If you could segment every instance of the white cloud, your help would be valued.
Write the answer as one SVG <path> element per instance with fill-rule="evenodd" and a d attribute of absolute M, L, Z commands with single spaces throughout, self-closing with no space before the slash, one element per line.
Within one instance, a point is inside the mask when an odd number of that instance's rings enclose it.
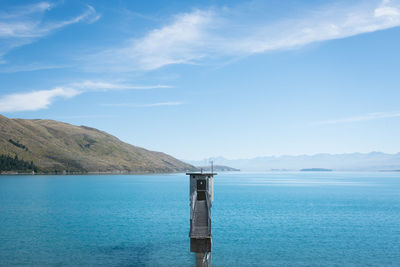
<path fill-rule="evenodd" d="M 116 90 L 143 90 L 163 88 L 170 88 L 170 86 L 163 85 L 147 86 L 139 86 L 123 84 L 103 82 L 87 81 L 79 83 L 75 83 L 65 86 L 61 86 L 48 90 L 41 90 L 30 92 L 10 94 L 0 97 L 0 112 L 34 111 L 47 108 L 55 101 L 60 98 L 65 98 L 63 99 L 71 98 L 80 94 L 90 92 Z M 157 103 L 160 104 L 167 104 L 165 103 Z"/>
<path fill-rule="evenodd" d="M 36 31 L 32 34 L 37 34 L 40 36 L 46 35 L 53 31 L 66 26 L 84 21 L 88 23 L 93 23 L 100 19 L 101 15 L 97 13 L 96 12 L 96 11 L 92 6 L 88 5 L 86 11 L 80 15 L 71 19 L 57 22 L 54 22 L 49 24 L 45 24 L 41 27 L 35 30 Z"/>
<path fill-rule="evenodd" d="M 195 12 L 178 16 L 173 24 L 162 28 L 151 31 L 148 35 L 138 41 L 133 42 L 133 46 L 122 52 L 128 53 L 132 52 L 131 56 L 136 59 L 141 66 L 146 69 L 152 69 L 160 67 L 166 64 L 173 64 L 186 62 L 203 57 L 204 53 L 200 49 L 206 45 L 206 41 L 207 35 L 204 29 L 213 22 L 211 12 L 194 11 Z"/>
<path fill-rule="evenodd" d="M 350 117 L 338 119 L 331 120 L 321 121 L 314 123 L 319 125 L 324 124 L 338 124 L 347 123 L 358 122 L 375 120 L 389 118 L 399 118 L 400 116 L 400 112 L 378 112 L 374 113 L 371 113 L 363 115 Z"/>
<path fill-rule="evenodd" d="M 137 85 L 121 84 L 104 82 L 92 81 L 84 81 L 82 82 L 70 84 L 75 88 L 79 88 L 80 89 L 93 91 L 110 90 L 142 90 L 157 89 L 166 88 L 170 88 L 173 86 L 163 85 Z"/>
<path fill-rule="evenodd" d="M 0 11 L 0 18 L 4 20 L 6 19 L 21 18 L 21 17 L 30 15 L 46 11 L 51 9 L 55 6 L 53 4 L 46 2 L 40 2 L 38 3 L 32 4 L 13 8 L 7 12 L 4 10 Z"/>
<path fill-rule="evenodd" d="M 55 5 L 45 2 L 35 4 L 17 7 L 6 12 L 4 11 L 0 13 L 0 57 L 13 48 L 28 44 L 38 39 L 38 38 L 46 36 L 57 30 L 72 24 L 83 22 L 92 23 L 98 20 L 100 16 L 93 7 L 88 5 L 85 11 L 81 14 L 75 17 L 66 20 L 46 22 L 44 19 L 46 12 L 52 9 Z"/>
<path fill-rule="evenodd" d="M 5 97 L 0 98 L 0 112 L 32 111 L 47 108 L 55 99 L 60 98 L 70 98 L 79 94 L 80 92 L 76 90 L 72 89 L 58 87 L 50 90 L 43 90 L 26 93 L 19 93 L 3 96 Z"/>
<path fill-rule="evenodd" d="M 239 57 L 276 50 L 297 48 L 311 43 L 343 38 L 365 33 L 396 27 L 400 25 L 400 6 L 399 1 L 365 1 L 357 4 L 333 5 L 316 8 L 295 18 L 279 20 L 272 22 L 265 20 L 265 16 L 254 14 L 254 10 L 234 10 L 226 8 L 195 11 L 176 15 L 170 23 L 157 29 L 151 30 L 141 38 L 133 39 L 121 47 L 107 50 L 89 57 L 91 63 L 86 68 L 94 70 L 104 67 L 108 70 L 121 71 L 144 70 L 152 70 L 168 65 L 186 63 L 193 64 L 206 62 L 213 59 Z M 269 6 L 265 6 L 266 11 Z"/>
<path fill-rule="evenodd" d="M 198 10 L 191 13 L 178 15 L 175 18 L 173 23 L 159 29 L 152 30 L 144 38 L 130 40 L 127 45 L 121 48 L 107 50 L 95 55 L 89 57 L 89 61 L 96 62 L 99 60 L 103 61 L 102 66 L 110 67 L 117 71 L 129 69 L 136 69 L 149 70 L 158 68 L 168 64 L 189 63 L 193 60 L 197 60 L 207 54 L 202 50 L 207 44 L 207 29 L 214 21 L 212 12 L 200 11 Z M 90 68 L 96 68 L 96 66 L 91 65 Z"/>
<path fill-rule="evenodd" d="M 151 107 L 170 106 L 177 106 L 185 104 L 182 102 L 159 102 L 157 103 L 140 104 L 134 103 L 124 103 L 108 104 L 104 104 L 101 106 L 116 107 Z"/>

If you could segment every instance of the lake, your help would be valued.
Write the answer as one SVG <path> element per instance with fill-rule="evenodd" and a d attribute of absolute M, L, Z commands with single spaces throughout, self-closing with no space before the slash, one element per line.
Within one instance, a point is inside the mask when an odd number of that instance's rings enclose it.
<path fill-rule="evenodd" d="M 215 178 L 212 218 L 213 240 L 212 266 L 368 266 L 400 266 L 400 173 L 291 172 L 249 173 L 219 173 Z M 195 256 L 189 252 L 189 178 L 183 174 L 154 175 L 12 176 L 0 176 L 0 266 L 193 266 Z"/>

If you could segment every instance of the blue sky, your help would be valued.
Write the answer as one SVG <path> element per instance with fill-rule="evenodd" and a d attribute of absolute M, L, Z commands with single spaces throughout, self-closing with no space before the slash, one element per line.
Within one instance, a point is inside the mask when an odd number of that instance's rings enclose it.
<path fill-rule="evenodd" d="M 364 152 L 377 151 L 395 153 L 400 151 L 400 51 L 400 1 L 290 1 L 65 1 L 48 2 L 28 1 L 0 1 L 0 113 L 10 118 L 30 118 L 53 119 L 79 125 L 86 125 L 106 131 L 129 143 L 153 150 L 162 151 L 181 159 L 202 159 L 208 157 L 246 158 L 267 155 Z"/>

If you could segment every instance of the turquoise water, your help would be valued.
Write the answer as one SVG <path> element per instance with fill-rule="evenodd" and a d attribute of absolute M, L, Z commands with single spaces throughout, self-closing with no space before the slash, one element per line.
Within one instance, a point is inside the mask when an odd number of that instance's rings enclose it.
<path fill-rule="evenodd" d="M 213 247 L 212 260 L 213 266 L 343 266 L 400 266 L 400 173 L 288 173 L 220 173 L 215 179 L 215 197 L 212 209 L 213 229 Z M 189 251 L 189 208 L 188 177 L 182 174 L 168 175 L 106 176 L 0 176 L 0 266 L 192 266 L 194 258 Z"/>

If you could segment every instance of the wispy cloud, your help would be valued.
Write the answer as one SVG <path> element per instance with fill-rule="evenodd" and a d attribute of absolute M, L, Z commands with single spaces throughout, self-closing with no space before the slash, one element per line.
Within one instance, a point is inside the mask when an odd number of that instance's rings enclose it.
<path fill-rule="evenodd" d="M 38 38 L 46 36 L 57 30 L 72 24 L 83 22 L 92 23 L 98 20 L 100 16 L 93 7 L 88 5 L 83 13 L 72 18 L 64 20 L 54 21 L 48 21 L 44 20 L 45 13 L 55 7 L 55 5 L 47 2 L 42 2 L 31 5 L 20 6 L 0 13 L 0 57 L 13 48 L 28 44 L 38 39 Z"/>
<path fill-rule="evenodd" d="M 105 82 L 87 81 L 77 83 L 73 83 L 66 86 L 60 86 L 53 89 L 11 94 L 0 97 L 0 112 L 34 111 L 48 108 L 52 103 L 58 99 L 66 99 L 71 98 L 83 93 L 100 91 L 121 90 L 145 90 L 163 88 L 168 88 L 171 86 L 162 85 L 148 86 L 142 86 L 123 84 Z"/>
<path fill-rule="evenodd" d="M 170 106 L 177 106 L 182 105 L 185 103 L 183 102 L 160 102 L 156 103 L 141 104 L 135 103 L 120 103 L 106 104 L 102 104 L 102 106 L 113 107 L 151 107 Z"/>
<path fill-rule="evenodd" d="M 297 48 L 311 43 L 343 38 L 365 33 L 396 27 L 400 25 L 400 5 L 399 0 L 365 1 L 357 4 L 347 2 L 342 5 L 333 5 L 316 8 L 291 19 L 278 20 L 273 22 L 266 21 L 264 16 L 253 14 L 255 10 L 237 10 L 226 8 L 214 8 L 206 10 L 196 10 L 174 16 L 170 23 L 150 31 L 141 38 L 132 39 L 122 46 L 105 50 L 88 58 L 91 63 L 86 68 L 95 70 L 103 66 L 108 70 L 121 71 L 144 70 L 151 70 L 172 64 L 190 64 L 203 63 L 213 59 L 239 57 L 276 50 Z M 238 24 L 238 18 L 245 21 L 243 25 Z M 98 64 L 100 60 L 104 64 Z"/>
<path fill-rule="evenodd" d="M 313 123 L 318 125 L 325 124 L 336 124 L 349 123 L 367 121 L 382 119 L 389 118 L 399 118 L 400 116 L 400 112 L 378 112 L 374 113 L 371 113 L 363 115 L 337 119 L 322 121 L 317 122 Z"/>
<path fill-rule="evenodd" d="M 24 65 L 19 65 L 9 66 L 11 65 L 1 66 L 0 64 L 0 73 L 11 73 L 22 72 L 37 71 L 41 70 L 58 69 L 65 68 L 69 66 L 63 65 L 44 64 L 34 63 L 29 63 Z"/>
<path fill-rule="evenodd" d="M 40 2 L 38 3 L 30 4 L 28 5 L 11 8 L 10 10 L 6 11 L 4 10 L 0 11 L 0 18 L 3 19 L 10 19 L 19 18 L 37 13 L 43 12 L 49 10 L 54 7 L 54 5 L 50 3 L 46 2 Z"/>
<path fill-rule="evenodd" d="M 77 83 L 72 83 L 71 86 L 82 90 L 98 91 L 119 90 L 146 90 L 155 89 L 172 88 L 172 86 L 166 85 L 134 85 L 126 84 L 114 83 L 104 82 L 92 81 L 88 80 L 90 81 L 85 81 Z"/>
<path fill-rule="evenodd" d="M 0 112 L 30 111 L 42 109 L 46 108 L 54 101 L 58 98 L 70 98 L 76 96 L 82 92 L 72 89 L 58 87 L 50 90 L 43 90 L 25 93 L 19 93 L 7 95 L 0 98 Z"/>
<path fill-rule="evenodd" d="M 199 59 L 206 55 L 203 49 L 206 45 L 208 36 L 207 31 L 207 27 L 211 25 L 214 20 L 212 12 L 197 10 L 191 13 L 178 15 L 174 18 L 173 23 L 164 27 L 150 31 L 146 36 L 140 39 L 131 39 L 125 46 L 115 49 L 110 49 L 88 57 L 91 64 L 100 61 L 104 62 L 104 67 L 112 69 L 116 71 L 143 70 L 149 70 L 158 68 L 168 64 L 187 63 Z M 97 67 L 90 64 L 88 67 L 92 69 Z"/>

